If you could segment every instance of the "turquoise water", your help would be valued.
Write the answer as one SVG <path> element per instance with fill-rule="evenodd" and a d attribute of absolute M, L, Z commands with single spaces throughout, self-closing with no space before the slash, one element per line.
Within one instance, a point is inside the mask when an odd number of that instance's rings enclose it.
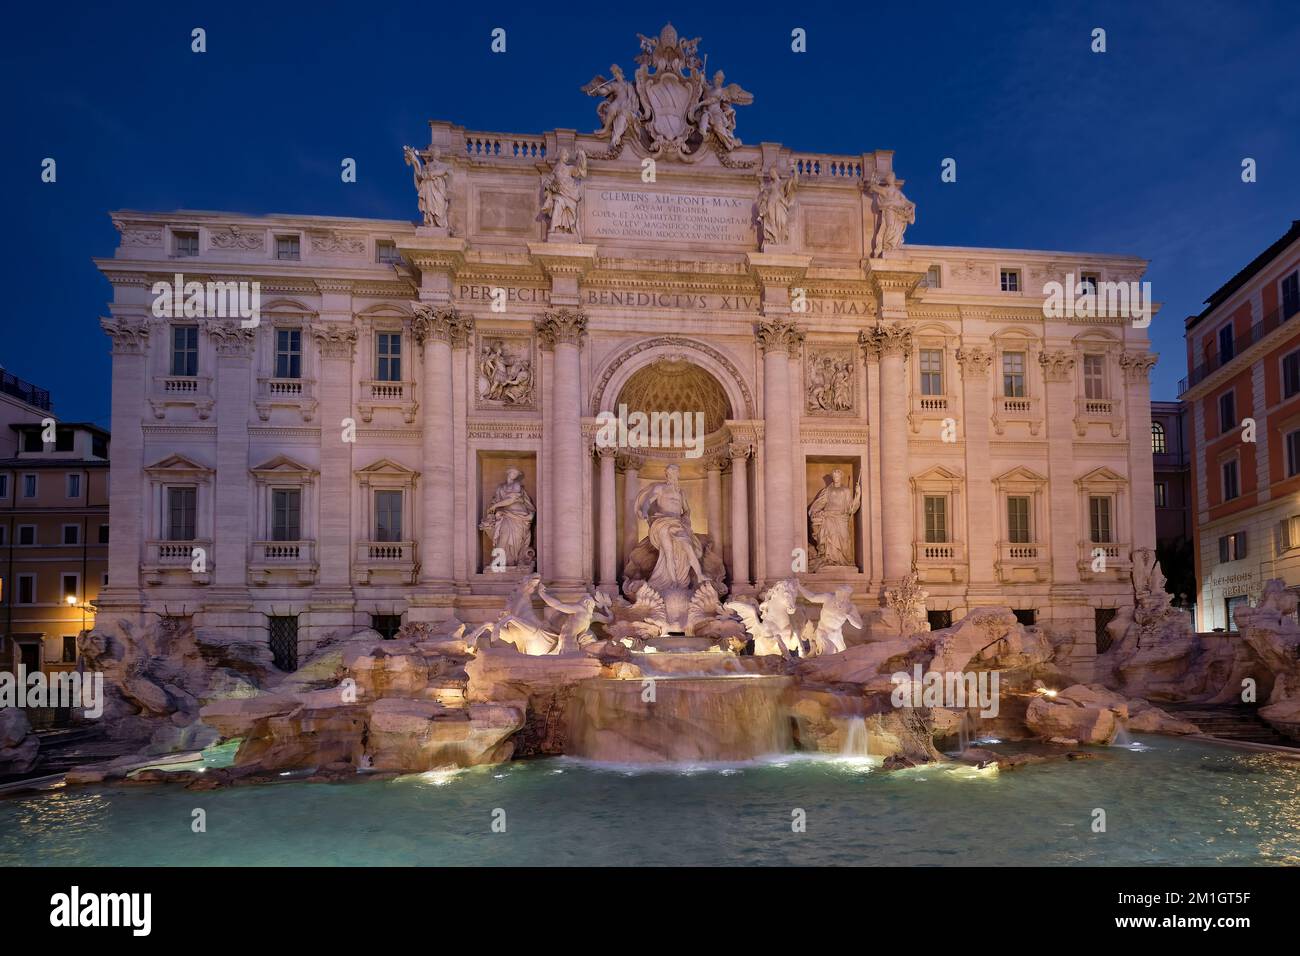
<path fill-rule="evenodd" d="M 0 865 L 542 865 L 781 864 L 992 865 L 1300 864 L 1300 764 L 1185 740 L 1152 737 L 1139 749 L 1105 748 L 1099 759 L 1055 762 L 999 773 L 954 766 L 885 773 L 865 762 L 795 755 L 737 766 L 653 770 L 589 766 L 564 758 L 519 762 L 497 767 L 346 785 L 289 783 L 193 793 L 177 787 L 81 788 L 0 800 Z M 191 832 L 193 809 L 206 810 L 207 833 Z M 1106 833 L 1092 832 L 1093 808 L 1106 810 Z M 806 833 L 791 832 L 794 810 L 806 813 Z M 505 833 L 491 830 L 496 809 L 505 810 Z"/>

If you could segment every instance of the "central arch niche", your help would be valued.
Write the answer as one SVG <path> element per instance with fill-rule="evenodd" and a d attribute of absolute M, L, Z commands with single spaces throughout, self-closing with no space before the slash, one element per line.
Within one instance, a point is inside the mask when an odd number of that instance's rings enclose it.
<path fill-rule="evenodd" d="M 619 393 L 615 406 L 626 407 L 628 413 L 640 411 L 650 414 L 654 412 L 680 412 L 684 415 L 702 412 L 704 416 L 704 435 L 718 431 L 732 415 L 730 402 L 724 389 L 711 374 L 683 357 L 665 357 L 657 360 L 633 373 Z"/>

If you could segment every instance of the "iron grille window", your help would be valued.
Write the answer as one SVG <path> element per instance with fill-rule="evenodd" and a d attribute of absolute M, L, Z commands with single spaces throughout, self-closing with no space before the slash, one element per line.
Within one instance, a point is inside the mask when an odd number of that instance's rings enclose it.
<path fill-rule="evenodd" d="M 1117 609 L 1113 608 L 1095 608 L 1094 613 L 1094 620 L 1096 651 L 1097 655 L 1104 653 L 1111 647 L 1112 639 L 1107 629 L 1107 625 L 1116 617 Z"/>
<path fill-rule="evenodd" d="M 276 334 L 275 377 L 282 378 L 296 379 L 301 377 L 301 330 L 295 329 L 277 329 Z"/>
<path fill-rule="evenodd" d="M 927 610 L 927 618 L 932 631 L 950 627 L 952 624 L 952 610 Z"/>
<path fill-rule="evenodd" d="M 298 651 L 298 616 L 268 616 L 269 643 L 274 666 L 283 671 L 292 671 L 297 669 Z"/>
<path fill-rule="evenodd" d="M 380 615 L 372 615 L 372 628 L 385 639 L 390 640 L 395 637 L 402 624 L 401 615 L 394 615 L 382 614 Z"/>

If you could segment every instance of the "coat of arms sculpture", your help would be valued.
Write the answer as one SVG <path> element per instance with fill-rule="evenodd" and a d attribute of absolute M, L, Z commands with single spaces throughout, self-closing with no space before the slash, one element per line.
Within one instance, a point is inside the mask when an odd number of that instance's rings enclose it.
<path fill-rule="evenodd" d="M 670 23 L 655 37 L 639 36 L 642 51 L 635 60 L 639 64 L 632 81 L 627 80 L 620 66 L 612 65 L 610 78 L 599 75 L 581 89 L 589 95 L 604 98 L 597 111 L 603 125 L 596 133 L 611 137 L 607 158 L 615 158 L 630 139 L 645 154 L 656 157 L 675 157 L 691 163 L 700 160 L 713 148 L 724 160 L 741 142 L 735 134 L 735 105 L 747 105 L 753 101 L 752 95 L 734 83 L 726 84 L 723 71 L 717 71 L 710 82 L 705 72 L 707 57 L 701 59 L 697 52 L 700 38 L 682 39 Z"/>

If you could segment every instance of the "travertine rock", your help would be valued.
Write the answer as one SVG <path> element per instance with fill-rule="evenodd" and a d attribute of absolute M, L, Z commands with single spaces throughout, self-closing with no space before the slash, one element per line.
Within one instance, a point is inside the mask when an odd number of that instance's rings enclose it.
<path fill-rule="evenodd" d="M 39 740 L 32 731 L 27 715 L 21 708 L 13 707 L 0 708 L 0 777 L 12 774 L 26 773 L 35 764 L 39 749 Z"/>
<path fill-rule="evenodd" d="M 1127 729 L 1131 732 L 1181 735 L 1182 734 L 1197 734 L 1201 732 L 1194 723 L 1176 718 L 1145 700 L 1138 698 L 1128 701 L 1128 714 Z"/>
<path fill-rule="evenodd" d="M 564 753 L 567 733 L 567 710 L 573 689 L 579 681 L 601 676 L 602 661 L 584 653 L 553 655 L 524 655 L 512 649 L 483 648 L 464 666 L 467 677 L 466 698 L 471 703 L 496 702 L 520 708 L 525 712 L 525 725 L 515 741 L 515 755 L 554 754 Z"/>
<path fill-rule="evenodd" d="M 1031 701 L 1026 711 L 1026 725 L 1044 739 L 1061 738 L 1092 744 L 1110 744 L 1128 716 L 1127 701 L 1122 696 L 1099 685 L 1075 685 L 1059 692 L 1055 697 L 1044 696 Z"/>

